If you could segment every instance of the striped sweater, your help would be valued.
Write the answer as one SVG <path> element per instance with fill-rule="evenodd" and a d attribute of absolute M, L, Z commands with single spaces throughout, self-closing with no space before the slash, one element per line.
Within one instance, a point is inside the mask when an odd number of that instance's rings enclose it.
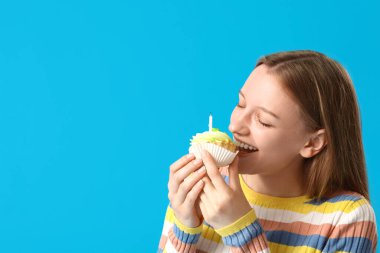
<path fill-rule="evenodd" d="M 304 196 L 291 198 L 274 197 L 257 193 L 248 187 L 241 176 L 240 179 L 242 189 L 252 208 L 247 214 L 233 223 L 223 228 L 214 230 L 210 225 L 205 222 L 197 228 L 190 228 L 183 225 L 175 217 L 169 204 L 166 214 L 162 233 L 159 244 L 158 252 L 200 252 L 230 252 L 234 253 L 273 252 L 367 252 L 374 252 L 377 244 L 377 233 L 374 212 L 368 201 L 359 194 L 351 192 L 342 192 L 330 198 L 319 201 Z M 227 183 L 229 178 L 224 176 Z"/>

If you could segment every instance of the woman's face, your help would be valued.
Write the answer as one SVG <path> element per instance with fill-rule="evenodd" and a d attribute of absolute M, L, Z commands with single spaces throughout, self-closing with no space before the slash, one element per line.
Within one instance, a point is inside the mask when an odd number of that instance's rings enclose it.
<path fill-rule="evenodd" d="M 300 169 L 294 167 L 300 167 L 303 162 L 303 158 L 299 152 L 307 141 L 307 132 L 302 119 L 301 119 L 299 107 L 287 93 L 283 90 L 281 85 L 274 75 L 267 74 L 268 67 L 264 65 L 260 65 L 252 72 L 246 81 L 239 94 L 239 102 L 231 114 L 229 129 L 233 134 L 235 140 L 245 143 L 258 149 L 256 152 L 245 152 L 241 150 L 239 153 L 239 172 L 243 174 L 261 174 L 272 175 L 289 171 L 289 169 Z"/>

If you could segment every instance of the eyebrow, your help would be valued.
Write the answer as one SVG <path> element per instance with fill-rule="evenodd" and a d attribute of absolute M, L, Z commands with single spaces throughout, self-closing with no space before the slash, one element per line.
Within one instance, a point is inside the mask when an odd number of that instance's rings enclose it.
<path fill-rule="evenodd" d="M 279 120 L 280 119 L 279 116 L 278 116 L 272 112 L 267 109 L 263 107 L 260 106 L 258 107 L 257 108 L 271 115 L 277 119 Z M 240 89 L 239 93 L 245 100 L 245 97 L 241 90 Z"/>

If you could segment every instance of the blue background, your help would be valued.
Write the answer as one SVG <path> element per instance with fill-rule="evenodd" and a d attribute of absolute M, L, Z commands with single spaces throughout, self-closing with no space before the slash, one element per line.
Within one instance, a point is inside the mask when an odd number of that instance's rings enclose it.
<path fill-rule="evenodd" d="M 238 98 L 237 94 L 260 56 L 283 50 L 310 49 L 322 52 L 342 63 L 350 73 L 357 91 L 362 115 L 363 135 L 373 207 L 379 215 L 380 203 L 378 144 L 380 140 L 378 128 L 379 120 L 379 44 L 380 5 L 374 1 L 320 1 L 313 3 L 301 1 L 213 1 L 1 1 L 0 9 L 0 252 L 156 252 L 167 204 L 168 166 L 187 152 L 189 140 L 193 134 L 207 129 L 209 112 L 213 113 L 215 126 L 224 131 L 228 130 L 229 118 Z"/>

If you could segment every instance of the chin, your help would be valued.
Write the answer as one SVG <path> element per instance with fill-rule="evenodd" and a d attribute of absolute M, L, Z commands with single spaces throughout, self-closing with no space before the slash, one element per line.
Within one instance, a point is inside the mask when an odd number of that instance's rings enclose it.
<path fill-rule="evenodd" d="M 238 168 L 239 174 L 252 174 L 250 175 L 257 174 L 261 174 L 260 169 L 257 163 L 258 162 L 253 159 L 244 159 L 240 158 L 239 161 Z"/>
<path fill-rule="evenodd" d="M 249 165 L 246 163 L 240 163 L 239 161 L 238 168 L 239 174 L 252 174 L 253 169 L 253 165 L 251 165 L 253 164 Z"/>

